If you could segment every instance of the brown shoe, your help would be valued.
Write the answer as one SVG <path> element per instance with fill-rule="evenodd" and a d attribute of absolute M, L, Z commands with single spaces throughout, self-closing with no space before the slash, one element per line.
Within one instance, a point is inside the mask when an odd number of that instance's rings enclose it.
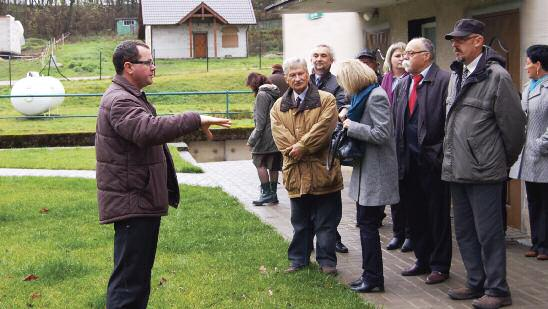
<path fill-rule="evenodd" d="M 294 273 L 303 269 L 305 267 L 303 266 L 291 266 L 285 270 L 285 273 Z"/>
<path fill-rule="evenodd" d="M 484 292 L 480 290 L 473 290 L 467 287 L 460 287 L 462 288 L 451 289 L 448 291 L 448 295 L 451 299 L 456 300 L 462 300 L 475 299 L 483 296 Z"/>
<path fill-rule="evenodd" d="M 537 256 L 537 260 L 548 260 L 548 255 L 546 254 L 538 254 Z"/>
<path fill-rule="evenodd" d="M 537 257 L 538 253 L 538 252 L 533 250 L 529 250 L 523 255 L 526 257 Z"/>
<path fill-rule="evenodd" d="M 325 274 L 332 275 L 337 275 L 338 271 L 337 271 L 336 267 L 335 267 L 323 266 L 325 267 L 320 267 L 320 271 Z"/>
<path fill-rule="evenodd" d="M 432 271 L 426 278 L 425 283 L 428 284 L 435 284 L 443 282 L 449 278 L 449 274 L 442 273 L 437 271 Z"/>
<path fill-rule="evenodd" d="M 496 309 L 504 306 L 508 306 L 512 304 L 512 301 L 510 296 L 501 297 L 497 297 L 486 295 L 485 295 L 480 298 L 473 301 L 472 304 L 473 307 L 479 309 Z"/>

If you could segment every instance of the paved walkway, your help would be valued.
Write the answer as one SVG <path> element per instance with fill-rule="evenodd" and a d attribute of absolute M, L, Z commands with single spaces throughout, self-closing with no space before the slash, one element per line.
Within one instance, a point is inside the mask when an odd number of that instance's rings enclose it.
<path fill-rule="evenodd" d="M 465 280 L 463 264 L 455 241 L 453 241 L 453 262 L 449 281 L 431 287 L 423 282 L 425 276 L 411 277 L 401 277 L 400 272 L 414 263 L 414 254 L 383 250 L 384 275 L 386 293 L 360 294 L 365 299 L 384 308 L 471 308 L 471 301 L 452 301 L 445 295 L 449 288 L 462 286 Z M 258 196 L 258 181 L 255 169 L 250 161 L 228 161 L 198 164 L 204 169 L 205 174 L 178 174 L 179 182 L 192 185 L 211 186 L 218 186 L 228 193 L 238 198 L 248 211 L 255 213 L 262 221 L 272 226 L 284 237 L 289 240 L 293 234 L 289 219 L 290 213 L 289 200 L 285 191 L 280 184 L 278 192 L 280 204 L 274 206 L 254 207 L 250 202 Z M 508 279 L 514 302 L 513 308 L 548 308 L 548 262 L 522 257 L 527 248 L 510 239 L 507 243 L 508 271 Z M 347 283 L 357 278 L 361 273 L 361 251 L 358 228 L 355 227 L 355 205 L 348 197 L 346 189 L 343 193 L 343 216 L 339 228 L 343 241 L 349 248 L 350 252 L 346 254 L 338 254 L 338 268 L 340 273 L 338 277 L 342 282 Z M 94 178 L 95 171 L 62 171 L 40 170 L 0 169 L 0 176 L 14 175 L 23 176 L 56 176 Z M 383 249 L 392 236 L 390 217 L 384 220 L 384 225 L 380 230 Z M 343 167 L 343 174 L 346 181 L 350 178 L 351 169 Z M 510 238 L 517 238 L 523 235 L 514 231 L 509 233 Z M 386 211 L 389 215 L 389 206 Z"/>

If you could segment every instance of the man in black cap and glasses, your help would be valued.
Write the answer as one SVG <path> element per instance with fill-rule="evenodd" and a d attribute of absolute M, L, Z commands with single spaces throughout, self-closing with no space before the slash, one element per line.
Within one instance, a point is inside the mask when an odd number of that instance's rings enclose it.
<path fill-rule="evenodd" d="M 512 84 L 510 74 L 504 69 L 506 60 L 484 44 L 484 24 L 480 21 L 472 19 L 461 19 L 456 23 L 453 31 L 445 36 L 446 40 L 450 40 L 457 60 L 451 64 L 452 73 L 448 88 L 443 162 L 442 167 L 442 180 L 449 182 L 453 201 L 455 233 L 467 274 L 467 283 L 465 287 L 449 290 L 448 294 L 453 300 L 475 299 L 472 304 L 476 308 L 497 308 L 512 304 L 510 292 L 506 279 L 506 257 L 502 215 L 500 209 L 502 188 L 507 176 L 507 169 L 516 161 L 524 142 L 525 116 L 520 106 L 519 94 Z"/>

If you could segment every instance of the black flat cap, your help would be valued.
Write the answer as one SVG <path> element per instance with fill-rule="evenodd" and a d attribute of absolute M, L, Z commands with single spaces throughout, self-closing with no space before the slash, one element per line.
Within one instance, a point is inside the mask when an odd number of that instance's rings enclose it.
<path fill-rule="evenodd" d="M 445 35 L 445 40 L 450 40 L 454 37 L 465 37 L 471 34 L 477 34 L 482 35 L 484 34 L 485 24 L 479 20 L 471 19 L 461 19 L 456 22 L 453 31 Z"/>
<path fill-rule="evenodd" d="M 376 59 L 375 52 L 367 48 L 364 48 L 364 49 L 360 51 L 356 57 L 356 59 L 365 58 L 369 58 Z"/>

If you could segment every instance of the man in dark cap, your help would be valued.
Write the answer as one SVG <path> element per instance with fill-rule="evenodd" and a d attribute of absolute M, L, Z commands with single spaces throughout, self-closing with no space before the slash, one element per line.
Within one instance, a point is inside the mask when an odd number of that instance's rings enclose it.
<path fill-rule="evenodd" d="M 376 52 L 367 48 L 365 48 L 360 51 L 356 57 L 356 59 L 360 60 L 363 63 L 367 65 L 376 73 L 378 82 L 380 85 L 382 82 L 382 76 L 379 71 L 378 64 L 376 56 Z"/>
<path fill-rule="evenodd" d="M 500 210 L 502 186 L 507 177 L 507 170 L 516 161 L 524 142 L 525 116 L 521 108 L 517 90 L 513 86 L 510 75 L 505 69 L 505 59 L 484 44 L 484 24 L 480 21 L 472 19 L 461 19 L 456 23 L 453 31 L 445 36 L 446 40 L 450 40 L 457 60 L 451 65 L 452 73 L 449 84 L 446 105 L 446 118 L 443 161 L 442 166 L 442 179 L 450 183 L 453 205 L 455 233 L 467 274 L 467 282 L 466 287 L 448 290 L 448 294 L 453 300 L 475 299 L 472 304 L 475 308 L 497 308 L 512 304 L 510 292 L 506 278 L 506 257 L 502 215 Z"/>

